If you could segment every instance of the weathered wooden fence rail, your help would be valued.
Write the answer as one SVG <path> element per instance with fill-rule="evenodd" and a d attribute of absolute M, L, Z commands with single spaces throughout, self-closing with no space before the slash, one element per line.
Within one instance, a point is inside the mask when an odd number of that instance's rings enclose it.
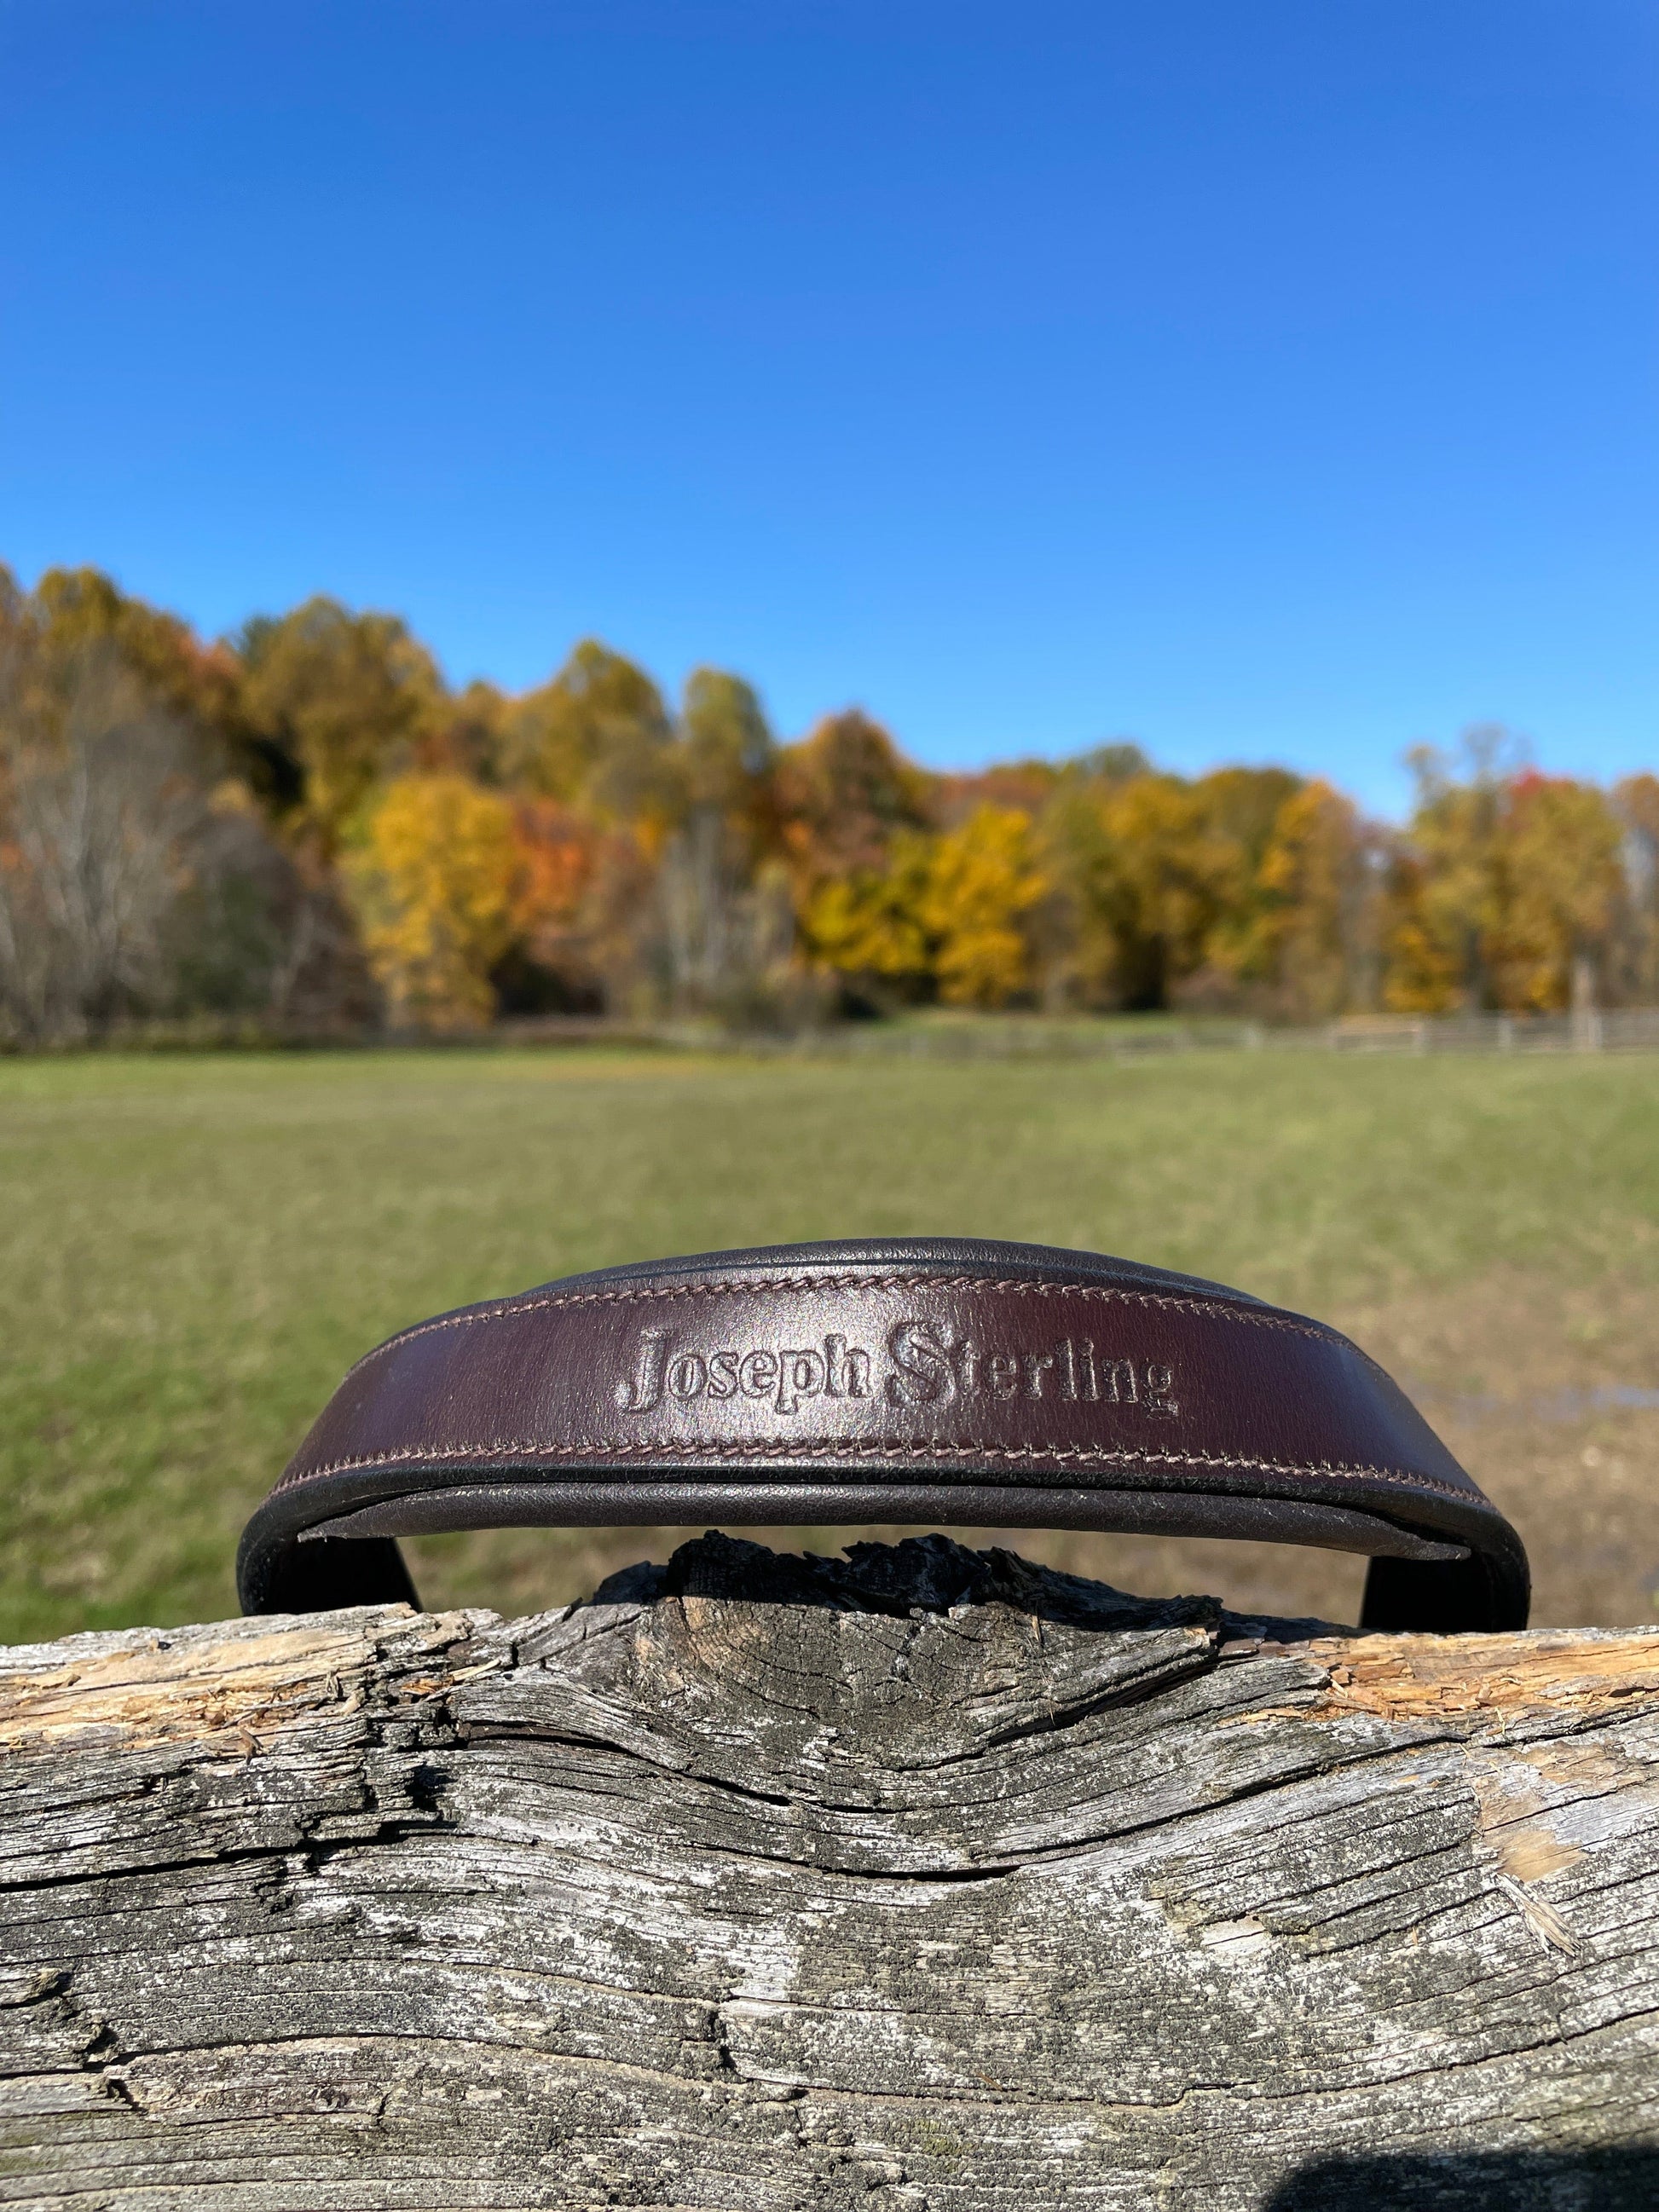
<path fill-rule="evenodd" d="M 814 1565 L 713 1538 L 608 1584 L 600 1601 L 524 1621 L 387 1609 L 83 1638 L 0 1654 L 0 2203 L 80 2207 L 870 2207 L 870 2212 L 1412 2206 L 1651 2207 L 1659 2187 L 1659 1633 L 1289 1639 L 1200 1599 L 1147 1603 L 935 1539 Z"/>
<path fill-rule="evenodd" d="M 484 1032 L 450 1037 L 364 1025 L 319 1030 L 216 1017 L 136 1021 L 70 1042 L 71 1048 L 165 1051 L 302 1047 L 478 1051 L 506 1047 L 599 1045 L 816 1060 L 1118 1060 L 1243 1050 L 1376 1054 L 1544 1054 L 1659 1052 L 1659 1007 L 1623 1007 L 1570 1013 L 1356 1016 L 1303 1025 L 1270 1024 L 1243 1018 L 1202 1017 L 1187 1019 L 981 1013 L 944 1021 L 841 1022 L 785 1032 L 728 1027 L 711 1019 L 641 1021 L 611 1016 L 507 1017 Z M 0 1054 L 23 1048 L 0 1028 Z"/>
<path fill-rule="evenodd" d="M 1345 1054 L 1522 1055 L 1659 1051 L 1659 1008 L 1621 1008 L 1569 1014 L 1401 1016 L 1349 1017 L 1311 1025 L 1271 1025 L 1244 1018 L 1148 1021 L 982 1013 L 947 1022 L 841 1023 L 787 1036 L 721 1032 L 711 1024 L 665 1023 L 631 1033 L 639 1041 L 686 1048 L 823 1059 L 959 1060 L 1048 1059 L 1123 1060 L 1216 1051 L 1337 1052 Z M 568 1034 L 566 1017 L 544 1022 L 502 1024 L 503 1039 L 552 1042 Z"/>

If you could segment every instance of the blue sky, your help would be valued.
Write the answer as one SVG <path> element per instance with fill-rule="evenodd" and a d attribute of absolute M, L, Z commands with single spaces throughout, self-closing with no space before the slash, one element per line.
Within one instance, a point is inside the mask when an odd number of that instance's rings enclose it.
<path fill-rule="evenodd" d="M 534 682 L 592 630 L 674 684 L 699 659 L 745 672 L 787 734 L 854 700 L 940 766 L 1133 736 L 1174 767 L 1271 757 L 1334 775 L 1380 811 L 1403 803 L 1402 750 L 1493 719 L 1528 734 L 1545 767 L 1604 776 L 1659 762 L 1659 21 L 1648 0 L 1026 0 L 564 5 L 0 0 L 0 554 L 27 580 L 47 563 L 94 562 L 213 633 L 318 590 L 404 613 L 455 677 Z"/>

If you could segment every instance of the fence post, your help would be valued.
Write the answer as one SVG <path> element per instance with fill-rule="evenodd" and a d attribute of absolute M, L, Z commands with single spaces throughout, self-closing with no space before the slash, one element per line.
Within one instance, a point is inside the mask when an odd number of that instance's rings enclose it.
<path fill-rule="evenodd" d="M 0 1652 L 0 1743 L 9 1796 L 0 1901 L 0 2193 L 9 2203 L 258 2202 L 276 2212 L 348 2203 L 404 2212 L 457 2203 L 908 2211 L 1365 2212 L 1426 2203 L 1650 2207 L 1659 2192 L 1659 1843 L 1650 1802 L 1659 1634 L 1633 1631 L 1359 1638 L 1316 1624 L 1240 1619 L 1208 1597 L 1145 1601 L 938 1537 L 814 1564 L 716 1536 L 611 1579 L 594 1601 L 521 1621 L 388 1607 L 101 1636 Z"/>

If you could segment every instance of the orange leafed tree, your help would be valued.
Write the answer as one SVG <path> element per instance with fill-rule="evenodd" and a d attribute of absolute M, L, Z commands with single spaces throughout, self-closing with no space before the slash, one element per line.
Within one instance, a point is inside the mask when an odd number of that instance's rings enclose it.
<path fill-rule="evenodd" d="M 888 733 L 862 712 L 854 709 L 825 718 L 801 744 L 784 749 L 777 766 L 778 805 L 785 852 L 797 883 L 808 890 L 829 878 L 880 874 L 897 837 L 930 826 L 925 779 L 902 756 Z"/>

